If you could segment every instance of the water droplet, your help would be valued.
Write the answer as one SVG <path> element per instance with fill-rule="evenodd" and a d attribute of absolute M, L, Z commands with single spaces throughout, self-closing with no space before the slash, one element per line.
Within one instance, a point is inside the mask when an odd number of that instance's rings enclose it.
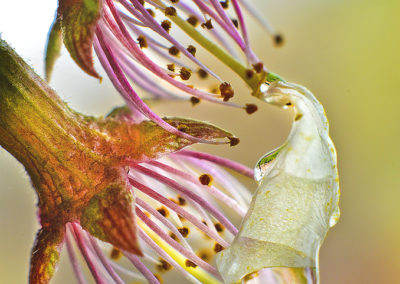
<path fill-rule="evenodd" d="M 260 182 L 263 177 L 265 174 L 268 167 L 272 161 L 276 158 L 278 154 L 281 150 L 286 144 L 284 144 L 278 148 L 271 151 L 266 154 L 258 161 L 256 166 L 254 170 L 254 177 L 257 182 Z"/>

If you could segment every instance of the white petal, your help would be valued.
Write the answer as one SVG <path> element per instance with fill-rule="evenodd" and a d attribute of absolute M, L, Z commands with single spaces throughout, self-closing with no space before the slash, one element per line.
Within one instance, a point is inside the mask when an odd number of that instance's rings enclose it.
<path fill-rule="evenodd" d="M 298 85 L 278 81 L 271 84 L 263 99 L 268 103 L 282 107 L 293 106 L 295 113 L 293 126 L 287 141 L 277 151 L 262 158 L 255 169 L 259 186 L 252 200 L 249 210 L 231 247 L 219 254 L 217 260 L 217 266 L 226 283 L 235 283 L 248 274 L 267 267 L 317 267 L 319 249 L 329 228 L 337 222 L 339 215 L 339 188 L 336 161 L 336 151 L 328 133 L 328 123 L 322 106 L 308 90 Z"/>

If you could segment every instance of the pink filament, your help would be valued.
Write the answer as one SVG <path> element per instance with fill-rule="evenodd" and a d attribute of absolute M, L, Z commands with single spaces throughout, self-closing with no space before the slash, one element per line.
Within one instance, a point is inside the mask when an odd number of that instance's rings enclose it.
<path fill-rule="evenodd" d="M 234 161 L 224 158 L 209 154 L 190 150 L 185 149 L 175 153 L 176 155 L 180 155 L 192 157 L 203 160 L 206 160 L 235 171 L 246 176 L 250 178 L 254 178 L 254 170 L 250 169 L 250 168 L 243 165 Z"/>
<path fill-rule="evenodd" d="M 115 85 L 122 88 L 123 93 L 125 94 L 124 97 L 131 98 L 132 103 L 136 106 L 136 108 L 140 111 L 147 117 L 155 122 L 167 131 L 184 138 L 190 141 L 202 143 L 213 144 L 226 144 L 227 142 L 212 141 L 200 138 L 194 137 L 178 130 L 163 120 L 153 112 L 151 110 L 140 98 L 130 85 L 115 58 L 111 50 L 105 41 L 102 33 L 98 26 L 96 30 L 96 35 L 103 50 L 114 73 L 109 75 L 112 82 L 120 82 Z"/>
<path fill-rule="evenodd" d="M 105 12 L 103 16 L 113 33 L 122 44 L 130 51 L 133 56 L 155 75 L 161 78 L 169 83 L 185 92 L 197 97 L 213 102 L 220 104 L 226 105 L 239 108 L 243 108 L 243 106 L 230 102 L 226 102 L 216 97 L 216 95 L 193 88 L 172 78 L 166 73 L 145 54 L 137 45 L 132 39 L 129 34 L 115 10 L 114 6 L 110 6 L 110 10 L 113 12 L 114 11 L 113 15 L 118 25 L 121 30 L 118 29 L 111 20 L 106 12 Z"/>
<path fill-rule="evenodd" d="M 75 223 L 69 223 L 70 227 L 71 226 L 78 244 L 80 250 L 97 284 L 105 284 L 107 283 L 103 280 L 102 274 L 101 276 L 99 269 L 96 265 L 94 261 L 89 253 L 89 249 L 85 241 L 81 232 L 81 229 L 79 225 Z"/>
<path fill-rule="evenodd" d="M 223 225 L 234 235 L 236 235 L 238 231 L 236 227 L 216 208 L 210 203 L 208 201 L 179 184 L 173 180 L 144 167 L 136 164 L 129 165 L 134 168 L 140 172 L 157 180 L 167 185 L 171 188 L 185 195 L 205 209 L 215 217 Z"/>
<path fill-rule="evenodd" d="M 186 219 L 195 226 L 217 242 L 224 247 L 228 247 L 230 245 L 226 241 L 219 236 L 216 232 L 212 230 L 207 226 L 203 224 L 200 220 L 190 213 L 178 205 L 174 202 L 168 199 L 146 186 L 142 184 L 131 178 L 129 179 L 130 184 L 150 197 L 164 205 L 174 211 L 179 215 L 180 215 Z"/>
<path fill-rule="evenodd" d="M 76 256 L 72 243 L 70 234 L 73 234 L 72 230 L 69 225 L 66 225 L 67 230 L 65 238 L 66 240 L 66 244 L 68 255 L 70 259 L 71 264 L 76 277 L 79 284 L 83 284 L 87 283 L 81 269 Z"/>
<path fill-rule="evenodd" d="M 146 279 L 150 284 L 160 284 L 160 283 L 156 277 L 154 275 L 140 260 L 137 256 L 128 253 L 124 253 L 125 255 L 138 270 Z"/>
<path fill-rule="evenodd" d="M 161 248 L 160 248 L 140 227 L 138 232 L 141 239 L 149 245 L 159 256 L 165 260 L 170 264 L 179 272 L 186 277 L 189 281 L 193 282 L 193 280 L 197 283 L 196 279 L 184 269 L 170 256 Z"/>
<path fill-rule="evenodd" d="M 218 200 L 224 203 L 242 217 L 246 214 L 246 210 L 239 205 L 234 199 L 224 193 L 213 186 L 209 186 L 203 185 L 195 178 L 191 175 L 162 163 L 156 161 L 152 161 L 148 163 L 153 165 L 167 172 L 175 175 L 194 184 L 198 187 L 207 192 Z"/>
<path fill-rule="evenodd" d="M 166 233 L 154 222 L 143 213 L 140 209 L 136 208 L 136 212 L 138 217 L 152 230 L 163 240 L 176 250 L 181 254 L 195 263 L 205 270 L 218 277 L 219 277 L 219 274 L 215 268 L 200 258 L 192 252 L 186 249 L 173 239 Z"/>
<path fill-rule="evenodd" d="M 141 199 L 137 197 L 136 198 L 136 204 L 148 212 L 158 220 L 165 226 L 174 234 L 175 234 L 178 239 L 182 242 L 183 246 L 189 250 L 193 250 L 192 249 L 185 239 L 179 232 L 177 228 L 165 217 Z"/>
<path fill-rule="evenodd" d="M 94 251 L 100 260 L 106 270 L 114 281 L 118 284 L 124 284 L 124 282 L 114 270 L 110 263 L 110 261 L 105 256 L 103 252 L 100 248 L 97 242 L 94 237 L 90 236 L 89 235 L 89 239 Z"/>

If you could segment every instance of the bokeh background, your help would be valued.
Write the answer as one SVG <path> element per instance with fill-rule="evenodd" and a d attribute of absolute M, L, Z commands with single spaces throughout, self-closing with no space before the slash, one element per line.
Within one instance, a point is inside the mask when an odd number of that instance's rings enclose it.
<path fill-rule="evenodd" d="M 331 124 L 331 135 L 337 147 L 341 184 L 341 219 L 338 225 L 331 230 L 321 250 L 321 271 L 322 283 L 400 283 L 400 151 L 399 147 L 400 135 L 399 115 L 400 95 L 400 1 L 396 0 L 301 0 L 253 0 L 279 31 L 284 34 L 286 41 L 283 47 L 278 49 L 273 47 L 270 37 L 250 18 L 252 43 L 255 51 L 270 69 L 282 75 L 288 80 L 307 86 L 324 105 Z M 291 113 L 262 104 L 251 98 L 247 89 L 240 81 L 213 60 L 209 65 L 220 70 L 226 80 L 232 83 L 236 91 L 236 101 L 258 103 L 260 110 L 250 117 L 241 111 L 203 103 L 193 108 L 185 102 L 154 107 L 160 115 L 176 115 L 204 119 L 230 130 L 241 138 L 241 144 L 233 148 L 202 146 L 201 149 L 216 153 L 253 166 L 261 155 L 279 145 L 285 140 L 291 125 Z M 0 148 L 0 283 L 26 283 L 30 251 L 38 225 L 36 219 L 35 196 L 23 168 L 7 153 Z M 56 6 L 56 1 L 12 1 L 0 0 L 0 33 L 43 76 L 43 53 L 48 28 L 51 24 Z M 74 108 L 87 114 L 105 114 L 114 106 L 121 104 L 121 100 L 106 79 L 102 84 L 86 75 L 73 64 L 65 49 L 55 68 L 52 85 L 63 98 Z M 73 283 L 72 271 L 64 254 L 60 268 L 52 283 Z M 249 187 L 255 190 L 255 185 L 249 183 Z"/>

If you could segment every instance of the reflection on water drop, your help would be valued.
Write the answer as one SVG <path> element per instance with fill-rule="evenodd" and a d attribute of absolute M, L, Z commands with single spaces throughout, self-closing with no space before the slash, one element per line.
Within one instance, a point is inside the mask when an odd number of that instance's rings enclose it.
<path fill-rule="evenodd" d="M 260 92 L 263 93 L 267 92 L 267 91 L 269 87 L 269 85 L 267 84 L 261 84 L 260 87 Z"/>

